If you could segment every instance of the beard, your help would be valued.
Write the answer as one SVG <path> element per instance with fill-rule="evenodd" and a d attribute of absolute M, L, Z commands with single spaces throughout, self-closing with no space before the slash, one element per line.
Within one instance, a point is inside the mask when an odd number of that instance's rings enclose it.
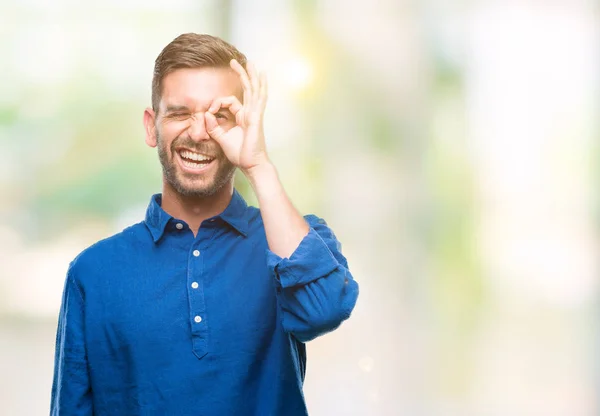
<path fill-rule="evenodd" d="M 160 162 L 162 166 L 164 179 L 176 192 L 185 197 L 203 198 L 211 196 L 215 194 L 232 180 L 235 170 L 235 166 L 227 159 L 222 150 L 218 145 L 212 145 L 204 141 L 199 143 L 189 139 L 179 137 L 173 140 L 170 147 L 170 152 L 167 151 L 167 147 L 157 131 L 158 154 Z M 175 161 L 175 148 L 183 147 L 215 158 L 211 163 L 217 163 L 217 171 L 211 176 L 207 173 L 200 175 L 194 175 L 180 171 L 177 161 Z"/>

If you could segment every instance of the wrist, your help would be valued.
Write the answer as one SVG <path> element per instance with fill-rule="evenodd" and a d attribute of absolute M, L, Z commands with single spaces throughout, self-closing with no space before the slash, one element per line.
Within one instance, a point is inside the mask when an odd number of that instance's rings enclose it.
<path fill-rule="evenodd" d="M 254 191 L 258 197 L 269 195 L 276 191 L 280 187 L 278 174 L 274 165 L 269 161 L 264 163 L 256 165 L 250 168 L 242 170 Z"/>
<path fill-rule="evenodd" d="M 249 182 L 253 184 L 265 177 L 271 176 L 277 173 L 274 166 L 268 159 L 263 162 L 255 165 L 249 168 L 241 169 L 242 173 L 246 176 Z"/>

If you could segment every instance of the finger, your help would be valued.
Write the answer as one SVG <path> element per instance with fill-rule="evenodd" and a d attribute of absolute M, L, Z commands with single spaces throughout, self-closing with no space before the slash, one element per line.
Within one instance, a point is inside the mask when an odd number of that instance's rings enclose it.
<path fill-rule="evenodd" d="M 206 129 L 210 136 L 218 142 L 219 142 L 225 133 L 224 129 L 219 125 L 213 113 L 207 112 L 205 114 L 205 119 Z"/>
<path fill-rule="evenodd" d="M 228 96 L 226 97 L 220 97 L 214 100 L 210 107 L 209 106 L 208 113 L 216 114 L 220 108 L 227 108 L 235 116 L 243 107 L 237 97 L 233 96 Z"/>
<path fill-rule="evenodd" d="M 239 75 L 243 90 L 243 99 L 244 103 L 249 103 L 252 95 L 252 87 L 246 71 L 244 68 L 237 60 L 233 59 L 230 63 L 231 68 Z"/>
<path fill-rule="evenodd" d="M 230 63 L 231 68 L 239 75 L 242 82 L 243 87 L 246 88 L 251 89 L 251 84 L 249 80 L 248 75 L 246 71 L 242 65 L 236 60 L 232 59 Z"/>
<path fill-rule="evenodd" d="M 268 84 L 266 75 L 265 71 L 260 74 L 260 84 L 259 101 L 258 101 L 261 112 L 262 113 L 265 109 L 268 96 Z"/>
<path fill-rule="evenodd" d="M 260 88 L 259 81 L 259 77 L 256 68 L 253 63 L 249 62 L 247 65 L 248 70 L 248 74 L 252 88 L 252 97 L 255 102 L 258 98 L 258 96 Z"/>

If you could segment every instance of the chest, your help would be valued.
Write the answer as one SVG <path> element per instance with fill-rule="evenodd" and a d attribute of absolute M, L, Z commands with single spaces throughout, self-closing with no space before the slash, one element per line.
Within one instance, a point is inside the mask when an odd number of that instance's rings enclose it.
<path fill-rule="evenodd" d="M 87 299 L 89 309 L 95 312 L 86 318 L 95 331 L 97 343 L 127 348 L 136 345 L 150 345 L 159 350 L 178 344 L 190 344 L 196 355 L 203 356 L 210 350 L 222 352 L 228 350 L 260 348 L 260 340 L 269 338 L 279 326 L 275 284 L 266 266 L 266 242 L 240 237 L 239 238 L 174 241 L 145 250 L 134 250 L 124 257 L 116 256 L 96 279 L 98 284 Z"/>

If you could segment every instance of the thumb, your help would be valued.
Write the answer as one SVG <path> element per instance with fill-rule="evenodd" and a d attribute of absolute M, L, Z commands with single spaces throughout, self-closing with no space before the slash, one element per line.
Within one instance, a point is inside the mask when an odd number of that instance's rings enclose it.
<path fill-rule="evenodd" d="M 214 115 L 210 112 L 206 112 L 205 117 L 206 129 L 210 136 L 218 142 L 220 143 L 220 140 L 225 133 L 224 129 L 218 125 L 218 123 Z"/>

